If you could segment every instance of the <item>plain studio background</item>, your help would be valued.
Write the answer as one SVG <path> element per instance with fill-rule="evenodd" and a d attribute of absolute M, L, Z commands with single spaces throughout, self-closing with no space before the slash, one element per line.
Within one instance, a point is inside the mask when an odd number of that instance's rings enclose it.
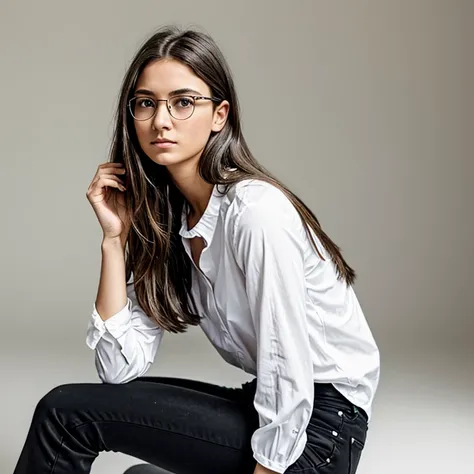
<path fill-rule="evenodd" d="M 160 25 L 174 21 L 183 26 L 198 25 L 217 39 L 233 70 L 242 107 L 245 136 L 256 156 L 308 203 L 359 275 L 356 290 L 382 353 L 382 376 L 366 449 L 360 465 L 359 474 L 472 472 L 473 421 L 473 352 L 474 185 L 474 2 L 467 0 L 361 0 L 357 2 L 303 1 L 117 1 L 2 1 L 0 14 L 1 108 L 1 307 L 1 406 L 0 472 L 11 473 L 23 444 L 36 401 L 54 386 L 62 383 L 98 381 L 85 337 L 99 278 L 101 230 L 85 194 L 98 165 L 106 160 L 112 129 L 112 115 L 123 74 L 139 44 Z M 198 327 L 182 335 L 166 335 L 150 374 L 185 376 L 234 386 L 249 377 L 223 362 Z M 93 474 L 118 474 L 137 460 L 121 454 L 102 453 L 94 465 Z"/>

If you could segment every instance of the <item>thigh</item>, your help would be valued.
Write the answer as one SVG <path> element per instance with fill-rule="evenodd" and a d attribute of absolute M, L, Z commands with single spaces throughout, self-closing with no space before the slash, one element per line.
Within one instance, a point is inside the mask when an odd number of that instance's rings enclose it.
<path fill-rule="evenodd" d="M 253 398 L 250 399 L 249 392 L 243 390 L 239 387 L 228 387 L 198 380 L 174 377 L 154 376 L 139 377 L 131 383 L 138 382 L 160 383 L 188 389 L 214 396 L 245 403 L 253 403 Z"/>
<path fill-rule="evenodd" d="M 69 431 L 76 431 L 82 442 L 100 450 L 122 452 L 171 471 L 190 474 L 204 472 L 251 473 L 255 464 L 251 453 L 250 439 L 258 423 L 258 418 L 252 407 L 239 396 L 221 396 L 222 390 L 209 384 L 203 385 L 177 379 L 160 380 L 143 378 L 126 384 L 69 384 L 58 387 L 45 397 L 48 409 L 52 409 Z"/>

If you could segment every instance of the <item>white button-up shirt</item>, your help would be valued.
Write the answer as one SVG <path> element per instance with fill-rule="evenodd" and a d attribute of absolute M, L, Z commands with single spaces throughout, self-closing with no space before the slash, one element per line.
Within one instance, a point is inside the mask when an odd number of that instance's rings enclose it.
<path fill-rule="evenodd" d="M 197 224 L 189 231 L 184 212 L 180 233 L 186 250 L 192 262 L 190 239 L 200 236 L 207 242 L 197 267 L 193 262 L 192 291 L 202 320 L 200 326 L 212 344 L 227 362 L 258 378 L 254 403 L 260 423 L 251 440 L 254 457 L 261 465 L 282 473 L 302 454 L 307 441 L 306 429 L 312 414 L 314 390 L 313 382 L 330 383 L 350 401 L 371 415 L 371 407 L 378 383 L 380 366 L 379 352 L 353 288 L 338 280 L 334 266 L 319 240 L 315 237 L 320 252 L 327 260 L 322 260 L 312 246 L 296 210 L 284 194 L 274 186 L 260 180 L 245 180 L 232 187 L 223 196 L 221 187 L 215 186 L 206 210 Z M 101 380 L 111 383 L 124 383 L 144 374 L 152 364 L 164 332 L 139 307 L 133 287 L 133 275 L 127 287 L 128 299 L 126 307 L 106 321 L 101 319 L 94 304 L 87 335 L 87 345 L 96 351 L 96 367 Z"/>

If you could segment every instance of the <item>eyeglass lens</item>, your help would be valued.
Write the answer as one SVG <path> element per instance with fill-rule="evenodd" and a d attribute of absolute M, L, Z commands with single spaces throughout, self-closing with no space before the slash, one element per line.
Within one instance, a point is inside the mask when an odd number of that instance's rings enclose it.
<path fill-rule="evenodd" d="M 190 117 L 194 110 L 195 101 L 193 97 L 183 96 L 179 96 L 168 99 L 169 112 L 174 118 L 182 120 Z M 138 120 L 146 120 L 151 118 L 155 114 L 157 107 L 157 102 L 153 99 L 145 97 L 135 97 L 130 102 L 130 110 L 134 118 Z"/>

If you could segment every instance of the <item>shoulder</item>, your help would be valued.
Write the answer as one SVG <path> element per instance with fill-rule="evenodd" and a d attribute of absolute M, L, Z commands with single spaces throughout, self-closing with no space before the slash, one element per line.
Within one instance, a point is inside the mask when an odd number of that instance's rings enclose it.
<path fill-rule="evenodd" d="M 231 199 L 238 199 L 240 203 L 243 203 L 248 205 L 253 204 L 271 195 L 275 196 L 278 195 L 285 197 L 284 193 L 276 186 L 266 181 L 258 179 L 245 179 L 238 182 L 232 186 L 233 190 L 231 193 Z"/>
<path fill-rule="evenodd" d="M 290 226 L 295 229 L 301 226 L 301 219 L 295 207 L 283 190 L 272 184 L 262 180 L 254 179 L 248 179 L 236 183 L 228 192 L 229 206 L 227 214 L 229 218 L 233 221 L 234 227 L 243 230 L 260 229 L 264 228 L 273 229 Z"/>
<path fill-rule="evenodd" d="M 254 212 L 265 211 L 270 212 L 274 209 L 278 209 L 278 205 L 288 209 L 295 208 L 284 192 L 276 186 L 263 180 L 255 179 L 247 179 L 239 182 L 232 186 L 228 193 L 229 200 L 235 211 L 241 212 L 246 211 Z"/>

